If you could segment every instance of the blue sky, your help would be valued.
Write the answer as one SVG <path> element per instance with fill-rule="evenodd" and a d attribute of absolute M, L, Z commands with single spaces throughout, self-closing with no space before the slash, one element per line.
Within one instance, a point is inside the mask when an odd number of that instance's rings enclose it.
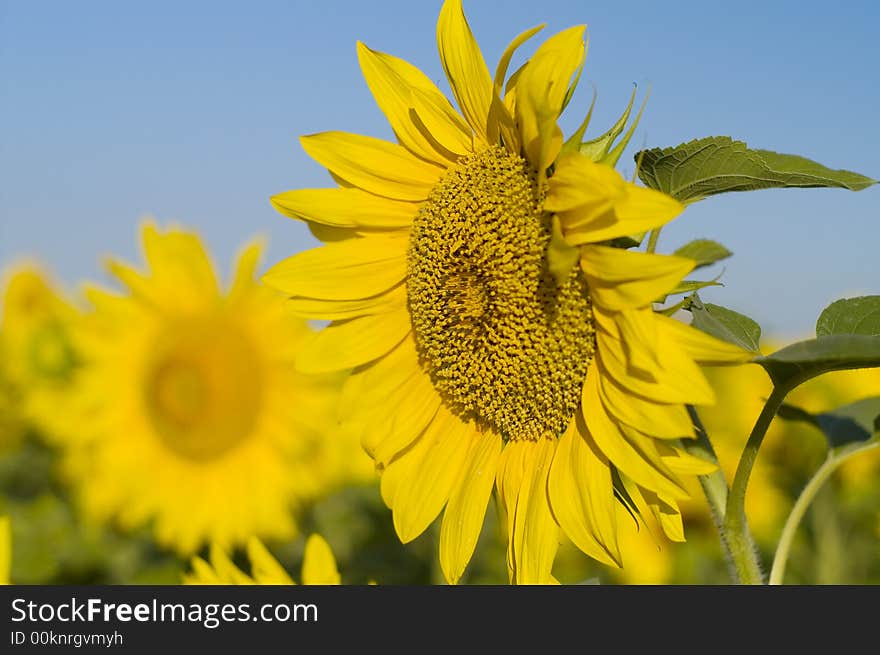
<path fill-rule="evenodd" d="M 331 184 L 326 172 L 306 157 L 296 137 L 321 130 L 343 130 L 387 138 L 392 135 L 361 77 L 355 53 L 356 40 L 410 60 L 446 89 L 433 35 L 440 1 L 345 2 L 341 1 L 147 2 L 7 0 L 0 3 L 0 267 L 26 255 L 42 261 L 69 287 L 84 278 L 106 280 L 99 262 L 109 254 L 137 260 L 136 226 L 146 214 L 199 229 L 224 271 L 240 244 L 256 233 L 269 238 L 265 266 L 315 244 L 303 226 L 274 212 L 267 198 L 287 189 Z M 593 84 L 599 93 L 591 134 L 604 130 L 622 109 L 634 83 L 652 95 L 632 145 L 665 146 L 706 135 L 731 135 L 756 147 L 805 155 L 826 165 L 880 177 L 880 131 L 877 127 L 880 8 L 875 3 L 747 2 L 733 3 L 545 0 L 541 2 L 465 0 L 465 9 L 491 69 L 509 40 L 528 26 L 547 21 L 547 33 L 586 22 L 590 41 L 586 70 L 563 127 L 571 127 L 588 107 Z M 736 254 L 723 265 L 725 287 L 706 291 L 705 298 L 751 315 L 774 337 L 789 338 L 810 334 L 820 309 L 838 297 L 880 292 L 880 187 L 854 193 L 842 190 L 783 190 L 721 196 L 692 205 L 661 237 L 660 249 L 667 252 L 695 237 L 717 238 Z M 632 172 L 631 149 L 620 169 Z"/>

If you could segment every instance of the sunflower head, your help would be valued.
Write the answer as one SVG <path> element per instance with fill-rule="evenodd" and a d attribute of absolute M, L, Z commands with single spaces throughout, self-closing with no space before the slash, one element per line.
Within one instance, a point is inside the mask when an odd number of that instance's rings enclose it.
<path fill-rule="evenodd" d="M 141 228 L 147 267 L 142 271 L 112 259 L 108 269 L 125 285 L 121 294 L 90 287 L 86 292 L 93 306 L 75 335 L 84 362 L 74 390 L 78 408 L 76 432 L 69 440 L 69 468 L 88 516 L 98 520 L 113 518 L 126 529 L 151 523 L 158 542 L 187 554 L 209 540 L 222 548 L 245 542 L 252 534 L 268 538 L 289 538 L 296 533 L 295 513 L 306 503 L 345 482 L 363 480 L 371 474 L 368 460 L 342 440 L 325 438 L 332 423 L 332 399 L 342 380 L 339 374 L 307 375 L 294 370 L 293 361 L 313 333 L 304 320 L 289 314 L 280 295 L 253 280 L 261 248 L 257 241 L 241 250 L 229 288 L 223 289 L 198 235 L 175 227 L 163 231 L 149 221 Z"/>
<path fill-rule="evenodd" d="M 14 399 L 25 421 L 39 428 L 42 435 L 54 439 L 65 427 L 64 408 L 67 404 L 67 393 L 78 364 L 78 356 L 72 343 L 71 332 L 78 318 L 78 310 L 65 299 L 48 274 L 35 263 L 24 263 L 11 268 L 7 273 L 4 289 L 0 330 L 0 348 L 3 358 L 0 383 L 6 387 L 5 397 Z"/>
<path fill-rule="evenodd" d="M 590 117 L 566 140 L 557 121 L 573 96 L 586 54 L 583 25 L 549 36 L 512 76 L 507 71 L 515 51 L 542 28 L 528 29 L 513 40 L 491 75 L 458 0 L 445 1 L 436 29 L 440 58 L 459 112 L 424 74 L 405 61 L 358 43 L 358 58 L 367 83 L 394 132 L 396 143 L 336 131 L 301 137 L 306 152 L 330 171 L 339 188 L 292 190 L 271 198 L 279 212 L 308 222 L 328 243 L 276 264 L 263 279 L 289 296 L 291 309 L 301 316 L 331 321 L 297 363 L 302 370 L 329 371 L 355 367 L 340 400 L 347 430 L 356 433 L 382 473 L 382 491 L 401 541 L 411 541 L 443 512 L 439 558 L 449 581 L 459 580 L 471 555 L 494 487 L 508 531 L 508 569 L 514 582 L 549 582 L 560 529 L 582 550 L 606 564 L 621 564 L 617 519 L 621 503 L 634 514 L 653 515 L 672 540 L 684 538 L 676 502 L 688 495 L 679 476 L 709 471 L 714 467 L 683 452 L 679 439 L 695 435 L 685 404 L 712 403 L 714 397 L 696 362 L 740 362 L 751 356 L 653 311 L 653 302 L 671 291 L 695 265 L 693 260 L 619 248 L 620 240 L 665 225 L 684 209 L 675 199 L 626 181 L 612 168 L 631 135 L 618 124 L 597 141 L 581 142 Z"/>

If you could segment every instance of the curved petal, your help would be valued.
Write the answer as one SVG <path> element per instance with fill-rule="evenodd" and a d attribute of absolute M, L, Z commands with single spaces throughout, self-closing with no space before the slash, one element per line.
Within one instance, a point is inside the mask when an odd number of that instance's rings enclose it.
<path fill-rule="evenodd" d="M 478 45 L 465 18 L 461 0 L 446 0 L 440 12 L 437 28 L 437 37 L 440 59 L 450 85 L 464 117 L 475 133 L 483 142 L 487 142 L 487 126 L 493 86 L 492 80 Z"/>
<path fill-rule="evenodd" d="M 305 585 L 339 585 L 341 581 L 335 558 L 329 545 L 320 535 L 313 534 L 308 537 L 305 547 L 301 575 L 301 582 Z"/>
<path fill-rule="evenodd" d="M 451 494 L 442 521 L 439 548 L 441 567 L 449 584 L 457 584 L 471 558 L 482 528 L 488 503 L 491 495 L 502 447 L 501 436 L 490 430 L 475 435 L 461 479 L 457 483 Z"/>
<path fill-rule="evenodd" d="M 256 282 L 255 277 L 256 271 L 261 255 L 265 248 L 265 244 L 264 240 L 258 238 L 247 244 L 240 250 L 236 260 L 229 295 L 230 298 L 238 298 L 255 286 Z"/>
<path fill-rule="evenodd" d="M 667 336 L 675 341 L 697 362 L 714 365 L 743 363 L 754 359 L 757 354 L 716 338 L 676 319 L 660 314 L 656 314 L 658 328 Z"/>
<path fill-rule="evenodd" d="M 599 242 L 643 232 L 668 223 L 683 211 L 683 205 L 668 195 L 627 182 L 611 167 L 596 163 L 580 153 L 567 153 L 558 158 L 553 176 L 549 180 L 548 194 L 543 207 L 558 214 L 568 242 L 574 245 Z"/>
<path fill-rule="evenodd" d="M 454 162 L 459 158 L 468 154 L 473 150 L 473 137 L 471 129 L 452 107 L 448 103 L 444 96 L 438 97 L 418 89 L 413 89 L 411 94 L 414 114 L 412 118 L 417 127 L 438 152 L 444 152 L 447 159 Z"/>
<path fill-rule="evenodd" d="M 418 156 L 445 166 L 452 161 L 447 155 L 447 151 L 435 148 L 433 143 L 425 136 L 419 126 L 414 122 L 412 113 L 415 108 L 412 91 L 414 87 L 436 100 L 437 95 L 444 100 L 434 84 L 416 68 L 403 60 L 381 52 L 375 51 L 358 41 L 357 46 L 358 57 L 364 77 L 378 105 L 385 115 L 402 145 Z"/>
<path fill-rule="evenodd" d="M 302 318 L 314 320 L 343 320 L 361 316 L 381 314 L 397 311 L 406 308 L 407 299 L 406 284 L 399 284 L 388 291 L 368 298 L 352 300 L 326 300 L 296 296 L 287 300 L 286 307 L 294 314 Z"/>
<path fill-rule="evenodd" d="M 600 396 L 598 384 L 598 374 L 592 366 L 588 371 L 583 391 L 582 408 L 585 423 L 597 446 L 612 463 L 641 486 L 663 492 L 673 497 L 687 496 L 686 492 L 679 484 L 663 471 L 658 468 L 659 461 L 652 459 L 633 447 L 620 425 L 615 423 L 608 415 Z"/>
<path fill-rule="evenodd" d="M 575 545 L 588 555 L 605 564 L 622 566 L 617 532 L 614 490 L 609 461 L 593 443 L 582 417 L 577 415 L 559 440 L 548 480 L 548 490 L 551 508 L 558 523 Z"/>
<path fill-rule="evenodd" d="M 289 217 L 335 227 L 364 228 L 394 228 L 409 227 L 419 210 L 418 203 L 394 200 L 372 194 L 357 188 L 329 188 L 325 189 L 303 189 L 284 192 L 271 197 L 270 201 L 276 210 Z"/>
<path fill-rule="evenodd" d="M 419 536 L 438 515 L 449 498 L 454 484 L 463 470 L 474 434 L 473 428 L 441 406 L 435 418 L 419 439 L 423 444 L 419 451 L 419 458 L 410 469 L 408 477 L 400 482 L 393 501 L 393 521 L 398 537 L 405 544 Z"/>
<path fill-rule="evenodd" d="M 336 175 L 350 183 L 373 194 L 406 201 L 424 201 L 446 168 L 418 159 L 402 146 L 370 137 L 333 131 L 304 136 L 300 138 L 304 150 L 315 160 Z"/>
<path fill-rule="evenodd" d="M 252 537 L 248 540 L 246 548 L 251 567 L 253 577 L 258 584 L 286 584 L 293 585 L 294 581 L 267 549 L 257 538 Z"/>
<path fill-rule="evenodd" d="M 605 375 L 600 378 L 600 392 L 604 406 L 617 421 L 624 423 L 637 430 L 661 439 L 674 439 L 694 436 L 693 424 L 684 405 L 677 403 L 655 403 L 634 395 L 610 376 Z"/>
<path fill-rule="evenodd" d="M 300 350 L 295 362 L 296 369 L 302 372 L 313 374 L 344 370 L 372 361 L 386 354 L 404 339 L 411 330 L 411 324 L 408 309 L 404 308 L 395 312 L 365 316 L 332 323 L 315 333 Z"/>
<path fill-rule="evenodd" d="M 388 398 L 387 420 L 383 421 L 382 429 L 376 431 L 383 435 L 382 440 L 377 443 L 373 457 L 379 466 L 386 466 L 399 453 L 409 446 L 427 427 L 433 420 L 441 404 L 441 399 L 427 374 L 418 371 L 394 395 Z"/>
<path fill-rule="evenodd" d="M 406 255 L 409 243 L 407 238 L 379 236 L 373 236 L 332 243 L 297 254 L 276 264 L 265 273 L 262 279 L 269 286 L 291 295 L 330 300 L 355 300 L 368 298 L 384 292 L 400 283 L 406 276 Z"/>
<path fill-rule="evenodd" d="M 514 573 L 515 584 L 550 584 L 552 579 L 551 569 L 559 544 L 558 527 L 550 509 L 547 487 L 547 480 L 556 445 L 556 439 L 542 438 L 537 441 L 524 441 L 519 443 L 530 451 L 523 457 L 524 471 L 513 514 L 513 540 L 509 547 L 513 549 Z"/>
<path fill-rule="evenodd" d="M 603 246 L 590 245 L 582 247 L 580 263 L 587 279 L 594 304 L 608 310 L 617 311 L 624 309 L 650 306 L 653 300 L 669 292 L 694 268 L 695 262 L 688 258 L 631 251 Z"/>
<path fill-rule="evenodd" d="M 525 156 L 541 176 L 560 153 L 563 142 L 562 133 L 556 122 L 566 103 L 572 78 L 582 65 L 585 57 L 584 25 L 572 27 L 551 37 L 541 45 L 522 71 L 516 83 L 516 114 Z"/>

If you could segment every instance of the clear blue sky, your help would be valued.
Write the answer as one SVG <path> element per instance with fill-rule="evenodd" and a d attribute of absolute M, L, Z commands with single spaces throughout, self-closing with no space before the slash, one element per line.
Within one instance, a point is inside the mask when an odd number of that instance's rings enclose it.
<path fill-rule="evenodd" d="M 0 8 L 0 267 L 25 254 L 40 259 L 69 286 L 84 278 L 106 280 L 98 262 L 108 253 L 137 259 L 136 226 L 145 213 L 199 229 L 224 268 L 240 243 L 257 232 L 270 239 L 265 265 L 315 244 L 303 226 L 274 212 L 267 198 L 290 188 L 330 185 L 329 177 L 299 147 L 297 135 L 325 130 L 344 130 L 386 138 L 392 135 L 361 77 L 355 53 L 355 40 L 408 59 L 447 89 L 438 60 L 434 34 L 440 0 L 347 1 L 151 2 L 3 0 Z M 568 127 L 587 109 L 593 83 L 599 91 L 593 134 L 606 127 L 626 103 L 633 81 L 652 95 L 633 145 L 664 146 L 705 135 L 728 134 L 761 148 L 801 154 L 827 164 L 880 178 L 880 131 L 877 126 L 880 10 L 876 2 L 677 2 L 544 0 L 540 2 L 465 0 L 465 9 L 491 68 L 509 40 L 526 27 L 547 21 L 547 33 L 586 22 L 591 43 L 581 87 L 571 106 Z M 695 237 L 716 238 L 736 253 L 725 265 L 724 287 L 707 291 L 704 297 L 754 316 L 772 336 L 808 335 L 821 308 L 840 296 L 880 292 L 880 187 L 856 193 L 840 190 L 784 190 L 722 196 L 695 204 L 661 236 L 660 249 L 668 251 Z M 630 154 L 621 163 L 631 172 Z"/>

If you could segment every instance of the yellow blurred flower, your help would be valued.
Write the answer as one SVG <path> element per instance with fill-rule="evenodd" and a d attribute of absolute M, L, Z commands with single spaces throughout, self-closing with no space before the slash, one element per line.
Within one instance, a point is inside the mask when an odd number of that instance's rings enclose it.
<path fill-rule="evenodd" d="M 224 550 L 215 544 L 210 547 L 209 563 L 200 557 L 194 557 L 191 562 L 192 572 L 183 576 L 183 583 L 193 585 L 294 585 L 294 581 L 281 565 L 258 539 L 252 538 L 247 541 L 247 553 L 251 569 L 250 576 L 236 567 Z M 340 576 L 333 553 L 329 545 L 320 535 L 312 534 L 306 541 L 300 581 L 305 585 L 340 585 Z"/>
<path fill-rule="evenodd" d="M 70 332 L 78 316 L 77 309 L 64 298 L 48 274 L 35 263 L 21 263 L 7 270 L 3 296 L 2 317 L 0 321 L 0 350 L 3 360 L 0 375 L 0 392 L 0 415 L 10 415 L 14 409 L 26 423 L 39 429 L 41 435 L 55 441 L 67 427 L 70 400 L 69 391 L 77 363 L 77 356 L 71 342 Z"/>
<path fill-rule="evenodd" d="M 302 370 L 327 371 L 356 367 L 341 404 L 382 474 L 382 493 L 401 542 L 412 542 L 442 513 L 438 555 L 447 581 L 458 582 L 472 556 L 494 488 L 506 521 L 509 577 L 514 583 L 549 583 L 561 529 L 581 550 L 602 563 L 619 564 L 616 478 L 672 538 L 680 530 L 677 502 L 687 496 L 681 478 L 708 470 L 706 463 L 682 452 L 678 438 L 694 432 L 684 404 L 713 403 L 714 395 L 695 362 L 743 362 L 750 354 L 651 310 L 653 300 L 673 289 L 696 264 L 690 259 L 608 247 L 608 241 L 668 224 L 684 207 L 671 197 L 624 180 L 605 151 L 586 154 L 579 148 L 583 130 L 565 142 L 557 122 L 573 92 L 586 56 L 584 25 L 550 36 L 512 76 L 506 75 L 513 54 L 540 26 L 520 34 L 507 48 L 492 78 L 458 0 L 445 1 L 436 24 L 440 59 L 461 113 L 457 112 L 433 82 L 410 63 L 358 43 L 358 57 L 366 82 L 397 136 L 397 143 L 336 131 L 303 136 L 301 145 L 341 184 L 338 188 L 294 190 L 272 197 L 279 212 L 306 221 L 327 244 L 277 263 L 263 279 L 292 297 L 291 306 L 303 317 L 332 320 L 297 364 Z"/>
<path fill-rule="evenodd" d="M 294 370 L 292 362 L 312 332 L 305 321 L 289 314 L 281 297 L 253 280 L 261 248 L 256 242 L 241 251 L 229 291 L 222 292 L 209 257 L 196 234 L 172 227 L 163 232 L 149 222 L 141 230 L 148 269 L 144 273 L 113 259 L 108 269 L 126 285 L 121 295 L 90 287 L 86 293 L 94 307 L 75 334 L 84 361 L 74 391 L 81 400 L 82 413 L 71 422 L 78 432 L 69 439 L 68 473 L 76 483 L 82 508 L 91 520 L 117 519 L 120 526 L 131 530 L 152 521 L 155 540 L 182 553 L 192 553 L 206 541 L 227 549 L 253 536 L 286 539 L 296 534 L 295 511 L 309 501 L 347 481 L 369 479 L 375 474 L 355 440 L 347 442 L 332 430 L 331 415 L 340 375 L 305 375 Z"/>
<path fill-rule="evenodd" d="M 12 540 L 10 520 L 8 516 L 0 516 L 0 585 L 7 585 L 11 583 L 10 574 L 11 568 L 12 546 Z"/>

